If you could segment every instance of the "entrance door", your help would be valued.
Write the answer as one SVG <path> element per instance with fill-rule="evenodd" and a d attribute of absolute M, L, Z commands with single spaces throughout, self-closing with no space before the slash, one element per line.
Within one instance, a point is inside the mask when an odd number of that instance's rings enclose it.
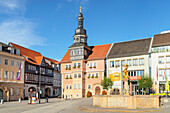
<path fill-rule="evenodd" d="M 4 90 L 0 89 L 0 100 L 3 99 L 3 91 Z"/>
<path fill-rule="evenodd" d="M 98 85 L 95 89 L 95 95 L 100 95 L 100 87 Z"/>

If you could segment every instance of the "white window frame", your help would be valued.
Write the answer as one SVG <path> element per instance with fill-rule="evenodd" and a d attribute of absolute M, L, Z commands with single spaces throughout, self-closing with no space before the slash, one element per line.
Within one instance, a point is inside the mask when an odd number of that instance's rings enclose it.
<path fill-rule="evenodd" d="M 138 59 L 133 59 L 133 66 L 138 66 L 139 62 Z M 136 65 L 135 62 L 135 61 L 137 61 Z"/>
<path fill-rule="evenodd" d="M 77 89 L 77 84 L 74 84 L 74 89 Z"/>
<path fill-rule="evenodd" d="M 78 84 L 78 89 L 81 89 L 81 84 Z"/>
<path fill-rule="evenodd" d="M 139 65 L 144 65 L 144 58 L 139 58 Z M 141 60 L 143 60 L 143 63 L 141 63 Z"/>
<path fill-rule="evenodd" d="M 4 71 L 4 79 L 8 79 L 8 71 Z M 7 72 L 7 73 L 6 73 Z M 7 74 L 7 75 L 6 75 Z"/>

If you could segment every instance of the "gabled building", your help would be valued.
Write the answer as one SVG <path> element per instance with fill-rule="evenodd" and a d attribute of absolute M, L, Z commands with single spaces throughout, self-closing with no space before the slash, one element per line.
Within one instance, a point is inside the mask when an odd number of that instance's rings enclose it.
<path fill-rule="evenodd" d="M 0 100 L 3 99 L 4 101 L 17 100 L 20 98 L 24 99 L 24 72 L 25 62 L 24 58 L 20 55 L 20 49 L 10 46 L 12 45 L 7 45 L 3 43 L 0 42 Z"/>
<path fill-rule="evenodd" d="M 45 58 L 41 55 L 41 53 L 28 49 L 18 45 L 11 42 L 8 44 L 13 47 L 18 48 L 20 51 L 21 56 L 23 56 L 25 60 L 25 74 L 24 83 L 25 91 L 24 91 L 26 99 L 28 96 L 28 92 L 30 92 L 30 88 L 31 89 L 38 92 L 39 90 L 39 83 L 41 80 L 41 85 L 40 89 L 42 90 L 42 97 L 48 96 L 52 96 L 53 94 L 53 72 L 54 68 L 46 62 Z"/>
<path fill-rule="evenodd" d="M 52 66 L 54 70 L 53 71 L 53 96 L 58 96 L 56 97 L 61 96 L 61 81 L 60 66 L 60 62 L 57 61 L 46 57 L 44 57 L 46 63 L 49 63 L 47 64 Z"/>
<path fill-rule="evenodd" d="M 154 85 L 153 89 L 154 89 L 156 93 L 161 93 L 166 92 L 166 87 L 165 85 L 167 77 L 169 82 L 170 80 L 170 33 L 168 32 L 163 32 L 160 34 L 154 35 L 154 37 L 152 39 L 151 56 L 151 69 L 152 67 L 151 73 Z"/>
<path fill-rule="evenodd" d="M 105 58 L 109 49 L 111 45 L 111 44 L 93 46 L 89 46 L 87 42 L 88 35 L 87 37 L 86 32 L 86 31 L 83 27 L 83 15 L 81 12 L 81 8 L 80 11 L 78 18 L 78 27 L 75 31 L 75 35 L 73 37 L 74 42 L 69 48 L 67 52 L 61 61 L 61 65 L 62 83 L 62 96 L 65 98 L 79 98 L 86 97 L 87 91 L 90 91 L 93 95 L 102 93 L 102 89 L 101 82 L 105 75 Z"/>
<path fill-rule="evenodd" d="M 128 66 L 129 76 L 130 94 L 133 95 L 142 94 L 143 90 L 139 88 L 137 81 L 137 80 L 141 79 L 142 76 L 151 76 L 150 69 L 150 57 L 149 52 L 151 45 L 151 38 L 147 38 L 145 39 L 135 40 L 123 42 L 115 43 L 113 44 L 111 49 L 107 57 L 107 77 L 110 77 L 113 82 L 113 86 L 111 92 L 109 93 L 114 94 L 122 94 L 123 92 L 123 82 L 122 82 L 124 66 L 126 63 Z"/>

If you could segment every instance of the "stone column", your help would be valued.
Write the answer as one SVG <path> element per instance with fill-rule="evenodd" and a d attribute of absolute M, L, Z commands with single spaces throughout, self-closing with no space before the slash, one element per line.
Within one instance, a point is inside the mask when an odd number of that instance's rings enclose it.
<path fill-rule="evenodd" d="M 129 95 L 129 90 L 128 81 L 124 81 L 124 86 L 125 92 L 124 93 L 125 95 Z"/>

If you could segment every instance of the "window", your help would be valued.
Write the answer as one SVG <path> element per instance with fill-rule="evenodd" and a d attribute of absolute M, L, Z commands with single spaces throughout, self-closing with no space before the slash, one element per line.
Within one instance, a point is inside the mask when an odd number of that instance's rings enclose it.
<path fill-rule="evenodd" d="M 74 78 L 77 78 L 77 74 L 74 74 Z"/>
<path fill-rule="evenodd" d="M 96 77 L 98 78 L 98 73 L 96 73 Z"/>
<path fill-rule="evenodd" d="M 68 65 L 65 65 L 65 68 L 68 69 Z"/>
<path fill-rule="evenodd" d="M 74 62 L 73 67 L 76 68 L 76 63 L 75 64 Z"/>
<path fill-rule="evenodd" d="M 77 89 L 77 85 L 75 83 L 74 85 L 74 89 Z"/>
<path fill-rule="evenodd" d="M 2 51 L 2 45 L 0 45 L 0 51 Z"/>
<path fill-rule="evenodd" d="M 141 70 L 140 72 L 140 76 L 143 76 L 144 74 L 144 70 Z"/>
<path fill-rule="evenodd" d="M 31 70 L 36 71 L 36 66 L 30 65 L 28 65 L 28 70 Z"/>
<path fill-rule="evenodd" d="M 97 66 L 97 63 L 94 63 L 93 69 L 94 68 L 98 67 Z"/>
<path fill-rule="evenodd" d="M 14 50 L 15 49 L 11 48 L 11 54 L 14 54 Z"/>
<path fill-rule="evenodd" d="M 92 75 L 89 73 L 88 76 L 89 77 Z"/>
<path fill-rule="evenodd" d="M 128 59 L 130 60 L 127 60 L 127 65 L 130 66 L 132 65 L 132 60 Z"/>
<path fill-rule="evenodd" d="M 20 62 L 17 62 L 17 67 L 20 67 Z"/>
<path fill-rule="evenodd" d="M 0 80 L 1 78 L 1 69 L 0 71 Z"/>
<path fill-rule="evenodd" d="M 10 90 L 10 95 L 13 96 L 14 94 L 14 89 L 12 87 Z"/>
<path fill-rule="evenodd" d="M 170 63 L 170 56 L 166 56 L 166 63 Z"/>
<path fill-rule="evenodd" d="M 70 85 L 70 89 L 72 89 L 72 85 Z"/>
<path fill-rule="evenodd" d="M 4 79 L 8 79 L 8 71 L 4 71 Z"/>
<path fill-rule="evenodd" d="M 114 61 L 111 61 L 110 63 L 110 67 L 114 67 Z"/>
<path fill-rule="evenodd" d="M 16 53 L 18 55 L 20 55 L 20 50 L 17 50 Z"/>
<path fill-rule="evenodd" d="M 19 96 L 19 89 L 17 87 L 16 95 Z"/>
<path fill-rule="evenodd" d="M 144 65 L 144 58 L 140 58 L 139 61 L 139 65 Z"/>
<path fill-rule="evenodd" d="M 14 66 L 14 60 L 11 60 L 11 66 Z"/>
<path fill-rule="evenodd" d="M 8 65 L 8 59 L 5 59 L 5 65 Z"/>
<path fill-rule="evenodd" d="M 78 76 L 78 78 L 81 78 L 81 73 L 79 73 Z"/>
<path fill-rule="evenodd" d="M 164 69 L 159 69 L 159 77 L 160 77 L 164 76 Z"/>
<path fill-rule="evenodd" d="M 10 79 L 14 79 L 14 72 L 11 72 Z"/>
<path fill-rule="evenodd" d="M 72 75 L 70 75 L 71 80 L 72 79 Z"/>
<path fill-rule="evenodd" d="M 81 84 L 78 84 L 78 89 L 81 89 Z"/>
<path fill-rule="evenodd" d="M 81 66 L 81 63 L 78 63 L 78 68 L 82 67 Z"/>
<path fill-rule="evenodd" d="M 19 79 L 20 73 L 18 72 L 17 71 L 16 78 L 18 81 Z"/>
<path fill-rule="evenodd" d="M 71 69 L 71 63 L 69 66 L 69 69 Z"/>
<path fill-rule="evenodd" d="M 170 76 L 170 69 L 166 69 L 166 73 L 169 78 Z"/>
<path fill-rule="evenodd" d="M 66 85 L 66 89 L 68 89 L 68 85 Z"/>
<path fill-rule="evenodd" d="M 88 63 L 90 64 L 89 67 L 92 68 L 92 63 Z"/>
<path fill-rule="evenodd" d="M 118 67 L 120 66 L 120 61 L 116 61 L 115 63 L 117 64 L 115 64 L 117 68 Z"/>
<path fill-rule="evenodd" d="M 163 64 L 164 62 L 164 56 L 160 56 L 162 57 L 159 57 L 159 64 Z"/>
<path fill-rule="evenodd" d="M 87 89 L 91 89 L 91 85 L 86 86 L 89 88 Z"/>
<path fill-rule="evenodd" d="M 138 64 L 138 59 L 133 59 L 133 66 L 137 66 Z"/>
<path fill-rule="evenodd" d="M 127 61 L 123 60 L 121 62 L 121 66 L 124 66 L 126 62 Z"/>
<path fill-rule="evenodd" d="M 1 63 L 1 57 L 0 59 L 0 65 Z"/>
<path fill-rule="evenodd" d="M 68 78 L 68 75 L 66 75 L 66 78 Z"/>

